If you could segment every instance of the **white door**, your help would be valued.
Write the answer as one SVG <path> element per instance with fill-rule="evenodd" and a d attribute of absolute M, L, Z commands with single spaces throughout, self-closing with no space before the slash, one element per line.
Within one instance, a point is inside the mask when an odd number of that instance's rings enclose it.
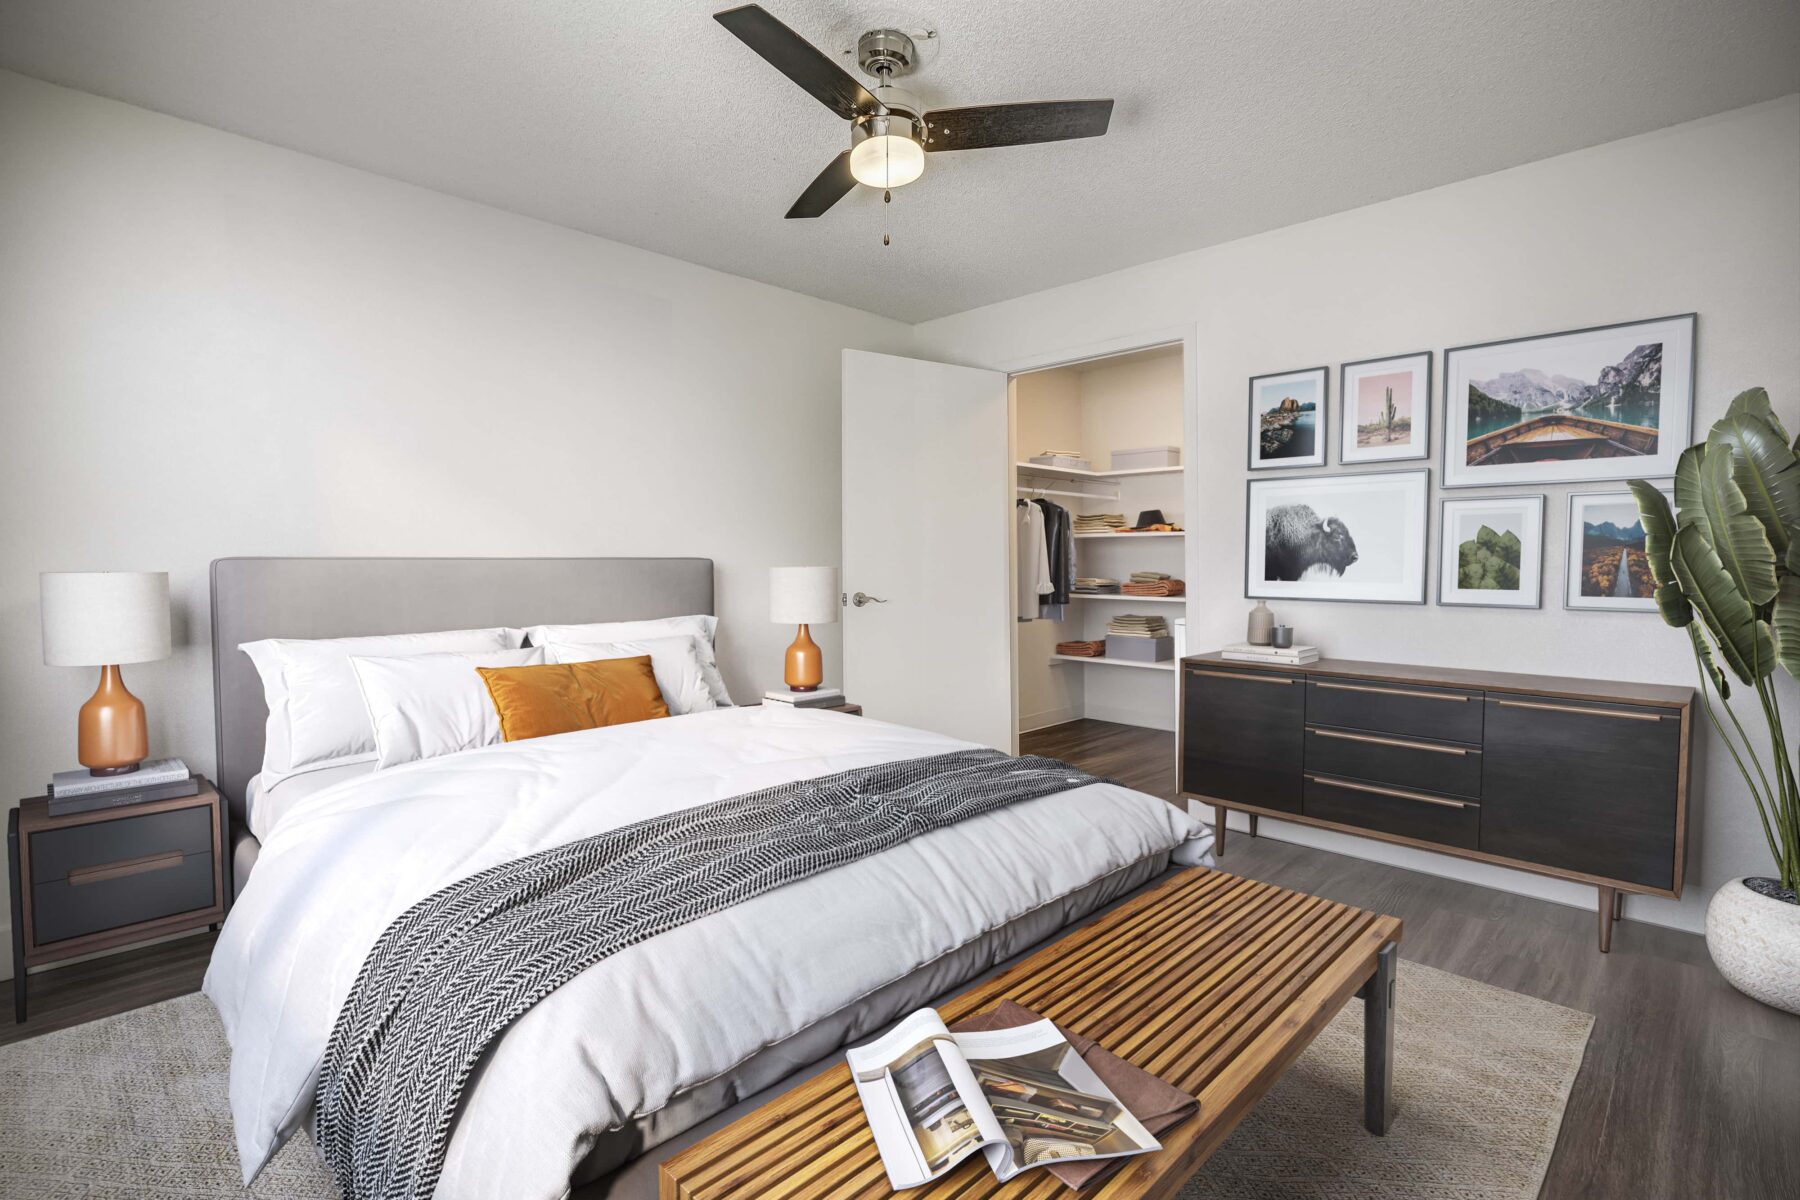
<path fill-rule="evenodd" d="M 842 366 L 843 589 L 854 599 L 843 611 L 843 675 L 846 698 L 863 705 L 868 716 L 926 729 L 1011 751 L 1014 737 L 1010 563 L 1012 505 L 1007 378 L 1003 373 L 847 349 Z M 855 604 L 856 593 L 882 600 Z"/>

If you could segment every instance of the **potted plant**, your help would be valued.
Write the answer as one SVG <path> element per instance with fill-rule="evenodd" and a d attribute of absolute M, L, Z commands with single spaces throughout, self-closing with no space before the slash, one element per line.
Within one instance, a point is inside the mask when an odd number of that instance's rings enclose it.
<path fill-rule="evenodd" d="M 1800 789 L 1773 675 L 1777 667 L 1800 677 L 1800 444 L 1791 442 L 1762 387 L 1740 393 L 1703 442 L 1689 447 L 1677 461 L 1674 513 L 1662 492 L 1643 480 L 1630 483 L 1640 511 L 1657 606 L 1666 623 L 1688 631 L 1699 672 L 1703 708 L 1736 765 L 1753 799 L 1774 860 L 1775 874 L 1730 880 L 1716 892 L 1708 907 L 1706 943 L 1723 976 L 1741 991 L 1785 1011 L 1800 1012 Z M 1766 731 L 1766 742 L 1752 739 L 1733 706 L 1733 678 L 1753 695 Z"/>

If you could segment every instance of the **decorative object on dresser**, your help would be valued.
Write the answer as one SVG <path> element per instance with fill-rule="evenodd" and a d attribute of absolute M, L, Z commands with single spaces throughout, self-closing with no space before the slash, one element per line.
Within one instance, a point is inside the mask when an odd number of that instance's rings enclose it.
<path fill-rule="evenodd" d="M 1692 427 L 1695 315 L 1691 314 L 1453 348 L 1445 351 L 1444 488 L 1616 480 L 1671 475 Z"/>
<path fill-rule="evenodd" d="M 199 791 L 201 781 L 179 757 L 146 761 L 139 770 L 128 774 L 96 777 L 81 769 L 55 773 L 47 793 L 49 815 L 55 817 L 158 800 L 194 795 Z"/>
<path fill-rule="evenodd" d="M 1740 991 L 1786 1011 L 1800 1013 L 1800 790 L 1774 675 L 1778 665 L 1791 676 L 1800 675 L 1800 461 L 1763 388 L 1738 394 L 1704 442 L 1683 451 L 1676 469 L 1675 499 L 1680 515 L 1671 510 L 1667 493 L 1643 480 L 1631 481 L 1644 535 L 1642 552 L 1655 585 L 1653 602 L 1669 625 L 1686 629 L 1692 642 L 1703 703 L 1756 805 L 1778 876 L 1729 880 L 1713 895 L 1707 914 L 1707 944 L 1718 970 Z M 1771 747 L 1765 771 L 1764 743 L 1751 740 L 1733 712 L 1728 672 L 1757 695 Z M 1717 707 L 1725 707 L 1730 727 L 1719 719 Z"/>
<path fill-rule="evenodd" d="M 80 710 L 77 760 L 97 776 L 132 772 L 149 753 L 144 704 L 125 687 L 119 666 L 168 658 L 171 648 L 168 576 L 161 572 L 56 572 L 39 575 L 44 664 L 52 666 L 100 666 L 99 687 Z"/>
<path fill-rule="evenodd" d="M 797 624 L 797 636 L 787 650 L 784 677 L 790 691 L 803 692 L 816 690 L 823 681 L 822 652 L 810 636 L 809 625 L 837 622 L 841 603 L 837 567 L 777 567 L 770 570 L 770 620 L 779 624 Z"/>
<path fill-rule="evenodd" d="M 765 702 L 784 705 L 796 708 L 825 708 L 838 706 L 844 703 L 844 696 L 841 689 L 820 687 L 810 691 L 802 692 L 780 689 L 770 689 L 763 694 Z"/>
<path fill-rule="evenodd" d="M 15 1020 L 23 1022 L 26 1012 L 27 971 L 32 967 L 219 923 L 225 915 L 229 893 L 224 850 L 228 842 L 227 813 L 217 789 L 202 779 L 196 794 L 61 816 L 50 815 L 47 796 L 27 797 L 9 814 L 7 836 L 11 886 Z"/>
<path fill-rule="evenodd" d="M 1639 503 L 1631 491 L 1572 494 L 1568 497 L 1568 529 L 1565 572 L 1564 608 L 1619 612 L 1656 612 L 1655 585 L 1646 548 L 1645 527 L 1638 514 Z M 1664 491 L 1665 504 L 1674 498 Z"/>
<path fill-rule="evenodd" d="M 1290 644 L 1286 646 L 1258 645 L 1247 643 L 1228 644 L 1220 652 L 1222 658 L 1232 661 L 1260 662 L 1278 665 L 1297 666 L 1317 661 L 1320 657 L 1317 647 L 1310 645 L 1292 645 L 1290 635 Z M 1292 630 L 1287 626 L 1278 626 L 1283 630 Z"/>
<path fill-rule="evenodd" d="M 1541 608 L 1544 510 L 1545 498 L 1542 494 L 1471 499 L 1445 499 L 1442 503 L 1437 603 L 1446 606 Z"/>
<path fill-rule="evenodd" d="M 1249 480 L 1245 552 L 1246 598 L 1283 598 L 1424 604 L 1428 517 L 1429 470 L 1416 469 L 1391 472 Z"/>
<path fill-rule="evenodd" d="M 1258 600 L 1250 612 L 1248 617 L 1246 642 L 1252 646 L 1267 646 L 1271 644 L 1274 616 L 1264 600 Z"/>
<path fill-rule="evenodd" d="M 1597 886 L 1600 950 L 1607 951 L 1625 892 L 1678 898 L 1684 879 L 1694 694 L 1689 688 L 1327 659 L 1298 668 L 1232 661 L 1214 653 L 1183 659 L 1179 758 L 1183 795 L 1218 810 L 1214 834 L 1223 845 L 1228 811 L 1263 816 L 1365 836 Z"/>
<path fill-rule="evenodd" d="M 1431 404 L 1431 351 L 1342 364 L 1340 371 L 1340 464 L 1419 459 L 1430 456 L 1429 431 Z"/>
<path fill-rule="evenodd" d="M 1250 470 L 1322 466 L 1326 463 L 1328 367 L 1315 368 L 1253 377 L 1249 380 L 1248 423 L 1248 465 Z"/>

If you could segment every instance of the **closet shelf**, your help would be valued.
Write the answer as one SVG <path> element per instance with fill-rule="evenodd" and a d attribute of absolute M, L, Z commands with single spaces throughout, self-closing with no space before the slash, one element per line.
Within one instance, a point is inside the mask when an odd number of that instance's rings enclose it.
<path fill-rule="evenodd" d="M 1183 532 L 1110 533 L 1079 533 L 1072 535 L 1078 539 L 1103 539 L 1116 541 L 1128 539 L 1147 538 L 1180 538 L 1186 536 Z"/>
<path fill-rule="evenodd" d="M 1173 673 L 1177 668 L 1177 660 L 1166 660 L 1158 662 L 1139 661 L 1101 657 L 1090 657 L 1052 654 L 1051 663 L 1069 663 L 1133 668 L 1154 670 Z"/>
<path fill-rule="evenodd" d="M 1074 600 L 1127 602 L 1138 603 L 1186 603 L 1186 596 L 1137 596 L 1118 594 L 1071 593 Z"/>
<path fill-rule="evenodd" d="M 1102 481 L 1116 481 L 1124 479 L 1162 475 L 1180 474 L 1184 468 L 1180 466 L 1157 467 L 1110 471 L 1101 471 L 1054 467 L 1020 461 L 1016 466 L 1020 475 L 1030 475 L 1037 478 L 1061 480 L 1071 482 Z"/>

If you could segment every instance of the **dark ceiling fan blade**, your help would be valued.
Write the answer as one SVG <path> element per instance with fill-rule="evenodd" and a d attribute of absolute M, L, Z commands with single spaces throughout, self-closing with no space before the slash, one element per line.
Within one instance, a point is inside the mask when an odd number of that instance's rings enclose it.
<path fill-rule="evenodd" d="M 822 215 L 855 186 L 856 181 L 850 171 L 850 150 L 845 150 L 835 157 L 804 191 L 785 215 L 787 219 L 802 218 L 814 218 Z"/>
<path fill-rule="evenodd" d="M 853 119 L 858 113 L 877 106 L 874 97 L 834 61 L 758 5 L 751 4 L 713 14 L 716 20 L 777 69 L 844 119 Z"/>
<path fill-rule="evenodd" d="M 1002 104 L 939 110 L 926 114 L 931 136 L 925 148 L 932 152 L 1000 147 L 1099 136 L 1107 132 L 1113 105 L 1112 99 Z"/>

